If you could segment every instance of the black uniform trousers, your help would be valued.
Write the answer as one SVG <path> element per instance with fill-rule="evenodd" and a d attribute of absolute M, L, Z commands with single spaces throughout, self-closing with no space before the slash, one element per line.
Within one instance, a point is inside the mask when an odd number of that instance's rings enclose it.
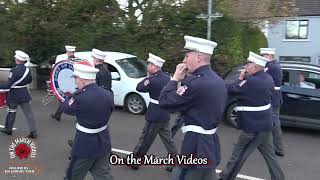
<path fill-rule="evenodd" d="M 172 137 L 172 139 L 181 128 L 184 124 L 184 121 L 182 117 L 180 116 L 175 120 L 174 124 L 171 129 Z"/>
<path fill-rule="evenodd" d="M 15 102 L 8 103 L 8 113 L 6 119 L 5 125 L 5 129 L 7 129 L 11 132 L 15 121 L 17 108 L 20 106 L 27 120 L 27 123 L 29 127 L 30 132 L 35 132 L 36 130 L 36 124 L 34 119 L 34 115 L 31 108 L 30 101 L 26 102 L 14 103 Z"/>
<path fill-rule="evenodd" d="M 274 126 L 273 130 L 272 131 L 273 139 L 273 143 L 275 151 L 277 154 L 281 154 L 284 155 L 284 147 L 282 137 L 282 132 L 281 125 L 279 126 Z M 279 119 L 280 108 L 279 107 L 277 108 L 273 108 L 273 116 L 276 116 L 273 118 L 277 118 Z"/>
<path fill-rule="evenodd" d="M 189 169 L 185 169 L 178 167 L 177 167 L 173 170 L 172 175 L 172 180 L 216 180 L 216 174 L 215 169 L 209 168 L 203 168 Z"/>
<path fill-rule="evenodd" d="M 139 139 L 138 143 L 135 147 L 133 153 L 135 157 L 142 157 L 147 153 L 154 141 L 158 134 L 159 134 L 160 137 L 165 146 L 165 147 L 170 154 L 175 155 L 177 154 L 177 149 L 172 138 L 171 131 L 169 126 L 169 122 L 159 123 L 151 123 L 147 121 L 146 121 L 144 126 L 143 131 Z"/>
<path fill-rule="evenodd" d="M 53 114 L 55 118 L 60 119 L 64 110 L 63 103 L 61 102 L 59 102 L 59 105 L 55 113 Z"/>
<path fill-rule="evenodd" d="M 257 147 L 264 159 L 267 164 L 271 176 L 271 180 L 284 180 L 285 178 L 284 174 L 277 160 L 274 150 L 272 142 L 272 132 L 247 133 L 242 131 L 239 137 L 237 142 L 234 146 L 231 158 L 229 160 L 225 168 L 221 173 L 220 176 L 222 180 L 234 180 L 249 156 L 249 155 L 253 153 Z"/>
<path fill-rule="evenodd" d="M 63 180 L 83 180 L 86 176 L 88 172 L 89 171 L 92 175 L 94 180 L 113 180 L 113 176 L 111 174 L 111 170 L 110 166 L 109 161 L 110 154 L 107 155 L 99 158 L 82 158 L 72 157 L 68 167 L 67 169 L 66 176 Z"/>

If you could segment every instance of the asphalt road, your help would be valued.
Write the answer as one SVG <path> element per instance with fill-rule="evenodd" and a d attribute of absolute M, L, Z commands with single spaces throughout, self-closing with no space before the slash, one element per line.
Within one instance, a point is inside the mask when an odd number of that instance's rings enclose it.
<path fill-rule="evenodd" d="M 61 122 L 57 122 L 49 118 L 49 113 L 56 110 L 58 102 L 54 101 L 46 107 L 41 104 L 41 98 L 45 95 L 45 91 L 32 91 L 33 97 L 32 107 L 35 115 L 39 131 L 39 138 L 34 142 L 37 148 L 35 160 L 21 160 L 16 157 L 13 161 L 9 155 L 9 148 L 12 141 L 20 137 L 24 137 L 28 134 L 28 130 L 25 119 L 20 109 L 17 114 L 14 133 L 11 137 L 0 133 L 0 165 L 1 169 L 0 178 L 2 180 L 12 179 L 33 180 L 59 180 L 63 179 L 65 169 L 68 163 L 68 158 L 70 150 L 66 143 L 68 139 L 72 139 L 75 132 L 75 118 L 64 114 Z M 320 166 L 320 157 L 318 154 L 320 150 L 320 132 L 293 128 L 285 128 L 283 133 L 285 145 L 286 156 L 278 159 L 285 174 L 287 180 L 316 180 L 320 179 L 319 164 Z M 111 116 L 109 127 L 111 132 L 112 145 L 115 149 L 128 151 L 132 151 L 140 135 L 144 122 L 144 115 L 132 115 L 120 109 L 116 109 Z M 166 172 L 162 166 L 145 166 L 136 171 L 130 169 L 124 166 L 112 166 L 112 173 L 115 180 L 133 180 L 150 179 L 157 180 L 170 179 L 170 173 Z M 242 175 L 240 179 L 270 179 L 268 170 L 262 157 L 257 150 L 249 158 L 240 172 Z M 236 140 L 239 132 L 222 122 L 218 130 L 222 147 L 222 162 L 218 168 L 219 169 L 223 168 L 231 154 L 233 144 Z M 29 167 L 35 167 L 39 170 L 39 174 L 35 175 L 24 175 L 7 174 L 3 171 L 13 164 L 19 166 L 24 165 Z M 166 153 L 165 148 L 158 137 L 148 153 L 161 157 L 165 157 Z M 0 109 L 0 124 L 4 124 L 6 113 L 5 109 Z M 174 140 L 179 147 L 183 138 L 183 134 L 179 132 Z M 85 180 L 92 180 L 91 174 Z M 126 155 L 119 152 L 115 153 L 124 156 Z M 176 117 L 172 114 L 172 120 Z"/>

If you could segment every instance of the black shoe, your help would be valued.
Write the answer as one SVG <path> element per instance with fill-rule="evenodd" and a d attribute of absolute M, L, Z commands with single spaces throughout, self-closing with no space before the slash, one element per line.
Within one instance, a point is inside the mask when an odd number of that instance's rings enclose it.
<path fill-rule="evenodd" d="M 52 113 L 50 115 L 51 118 L 55 119 L 55 120 L 60 122 L 61 118 L 61 117 L 54 116 L 56 115 Z"/>
<path fill-rule="evenodd" d="M 284 157 L 285 156 L 283 152 L 275 152 L 276 155 L 280 157 Z"/>
<path fill-rule="evenodd" d="M 10 129 L 0 127 L 0 132 L 4 133 L 8 135 L 12 135 L 12 130 L 8 130 Z"/>
<path fill-rule="evenodd" d="M 168 172 L 172 172 L 173 171 L 173 167 L 172 166 L 168 166 L 164 169 Z"/>
<path fill-rule="evenodd" d="M 38 138 L 38 135 L 36 131 L 32 131 L 34 132 L 30 132 L 30 133 L 27 137 L 27 138 L 36 139 Z"/>
<path fill-rule="evenodd" d="M 73 143 L 73 141 L 72 140 L 68 140 L 67 143 L 72 149 Z"/>

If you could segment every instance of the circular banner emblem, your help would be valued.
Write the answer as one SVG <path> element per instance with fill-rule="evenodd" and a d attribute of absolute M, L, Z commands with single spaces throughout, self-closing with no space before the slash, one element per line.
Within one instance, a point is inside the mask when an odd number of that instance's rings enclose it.
<path fill-rule="evenodd" d="M 51 72 L 50 78 L 51 86 L 55 95 L 59 100 L 63 102 L 66 98 L 70 97 L 70 95 L 76 91 L 77 86 L 76 86 L 74 78 L 72 77 L 73 73 L 73 63 L 70 61 L 61 61 L 54 66 Z"/>

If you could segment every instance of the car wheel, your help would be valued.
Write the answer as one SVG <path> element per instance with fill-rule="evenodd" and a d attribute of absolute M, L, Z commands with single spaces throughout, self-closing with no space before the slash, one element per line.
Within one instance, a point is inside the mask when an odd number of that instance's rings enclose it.
<path fill-rule="evenodd" d="M 232 103 L 228 106 L 226 111 L 226 115 L 225 117 L 227 121 L 232 127 L 236 128 L 238 127 L 237 118 L 238 120 L 237 116 L 237 112 L 233 109 L 237 106 L 237 103 L 233 102 L 235 103 Z"/>
<path fill-rule="evenodd" d="M 136 94 L 131 94 L 127 96 L 125 100 L 125 105 L 126 111 L 127 109 L 130 113 L 137 114 L 144 114 L 146 110 L 146 106 L 144 100 L 140 95 Z"/>

